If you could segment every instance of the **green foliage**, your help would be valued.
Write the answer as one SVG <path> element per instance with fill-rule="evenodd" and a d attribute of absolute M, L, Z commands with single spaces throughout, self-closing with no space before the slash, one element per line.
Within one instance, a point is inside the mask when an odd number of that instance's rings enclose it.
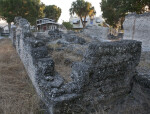
<path fill-rule="evenodd" d="M 85 27 L 86 23 L 85 21 L 87 16 L 90 16 L 91 17 L 95 15 L 96 13 L 94 7 L 92 7 L 91 3 L 87 2 L 86 2 L 83 0 L 78 0 L 74 2 L 73 2 L 70 9 L 70 15 L 74 15 L 75 14 L 80 17 L 83 27 Z"/>
<path fill-rule="evenodd" d="M 42 13 L 40 11 L 41 3 L 40 5 L 40 0 L 0 0 L 0 15 L 9 23 L 13 22 L 15 17 L 18 16 L 20 16 L 27 19 L 31 24 L 35 24 L 36 20 L 39 16 L 39 15 L 42 16 Z"/>
<path fill-rule="evenodd" d="M 73 27 L 73 25 L 69 22 L 64 22 L 61 24 L 65 26 L 67 30 L 71 30 Z"/>
<path fill-rule="evenodd" d="M 102 26 L 102 24 L 98 24 L 98 26 Z"/>
<path fill-rule="evenodd" d="M 44 12 L 45 6 L 45 4 L 41 3 L 39 3 L 39 7 L 38 18 L 44 18 L 45 16 Z"/>
<path fill-rule="evenodd" d="M 120 22 L 121 20 L 121 24 L 123 23 L 125 15 L 126 15 L 130 12 L 135 12 L 139 14 L 139 13 L 143 13 L 144 12 L 144 8 L 146 5 L 150 6 L 150 4 L 149 0 L 102 0 L 101 5 L 101 9 L 103 13 L 102 15 L 106 22 L 107 23 L 112 26 L 115 27 L 117 26 L 119 20 Z"/>
<path fill-rule="evenodd" d="M 47 18 L 49 18 L 55 20 L 57 22 L 59 18 L 61 15 L 61 9 L 58 7 L 54 5 L 48 5 L 50 6 L 46 6 L 44 11 L 46 19 Z"/>

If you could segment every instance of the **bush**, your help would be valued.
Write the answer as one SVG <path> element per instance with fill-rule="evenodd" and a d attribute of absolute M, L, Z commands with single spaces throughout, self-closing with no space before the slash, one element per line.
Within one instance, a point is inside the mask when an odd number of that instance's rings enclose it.
<path fill-rule="evenodd" d="M 73 27 L 73 25 L 69 22 L 64 22 L 61 24 L 65 26 L 67 30 L 71 30 Z"/>

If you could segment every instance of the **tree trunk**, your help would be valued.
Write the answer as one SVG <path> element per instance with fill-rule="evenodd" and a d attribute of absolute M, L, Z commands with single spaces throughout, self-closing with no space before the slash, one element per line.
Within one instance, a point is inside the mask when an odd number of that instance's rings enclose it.
<path fill-rule="evenodd" d="M 9 35 L 11 31 L 11 22 L 8 22 L 8 23 Z"/>
<path fill-rule="evenodd" d="M 83 28 L 85 28 L 86 24 L 86 15 L 84 18 Z"/>
<path fill-rule="evenodd" d="M 82 17 L 80 17 L 82 24 L 83 28 L 85 28 L 86 22 L 85 23 L 86 19 L 86 15 L 84 18 L 84 23 Z"/>
<path fill-rule="evenodd" d="M 125 29 L 123 27 L 123 23 L 125 19 L 125 17 L 122 17 L 121 20 L 121 30 Z"/>
<path fill-rule="evenodd" d="M 84 27 L 83 20 L 81 16 L 80 18 L 81 22 L 84 29 Z"/>

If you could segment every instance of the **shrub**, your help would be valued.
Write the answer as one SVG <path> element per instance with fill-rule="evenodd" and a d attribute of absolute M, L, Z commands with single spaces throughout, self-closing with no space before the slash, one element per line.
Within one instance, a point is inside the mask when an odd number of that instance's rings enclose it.
<path fill-rule="evenodd" d="M 67 30 L 71 30 L 73 27 L 73 25 L 69 22 L 65 22 L 65 21 L 61 24 L 65 26 Z"/>

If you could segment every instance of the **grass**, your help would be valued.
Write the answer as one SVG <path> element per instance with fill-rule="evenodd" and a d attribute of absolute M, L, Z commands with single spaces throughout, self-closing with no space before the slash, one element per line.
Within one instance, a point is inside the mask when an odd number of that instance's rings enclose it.
<path fill-rule="evenodd" d="M 71 81 L 71 77 L 70 77 L 72 69 L 71 66 L 73 62 L 81 61 L 82 59 L 82 57 L 78 55 L 76 55 L 73 53 L 69 52 L 65 50 L 61 51 L 58 51 L 60 52 L 54 51 L 52 53 L 52 57 L 55 63 L 55 70 L 62 76 L 63 76 L 66 81 L 69 82 Z M 68 61 L 66 63 L 66 60 L 70 60 Z"/>
<path fill-rule="evenodd" d="M 33 86 L 29 79 L 22 63 L 16 52 L 16 51 L 12 46 L 10 39 L 1 39 L 0 42 L 0 114 L 38 114 L 40 111 L 39 103 L 39 99 L 38 96 L 37 96 Z"/>
<path fill-rule="evenodd" d="M 62 51 L 57 51 L 57 49 L 62 47 L 62 45 L 60 44 L 50 44 L 49 43 L 48 48 L 50 48 L 54 50 L 49 52 L 53 59 L 55 63 L 55 70 L 67 81 L 65 82 L 69 82 L 71 81 L 71 77 L 70 77 L 72 69 L 71 66 L 73 62 L 81 61 L 82 60 L 82 56 L 76 54 L 76 52 L 73 52 L 77 50 L 71 51 L 67 49 L 61 50 Z"/>
<path fill-rule="evenodd" d="M 52 43 L 47 45 L 48 47 L 51 51 L 49 51 L 49 53 L 52 57 L 55 63 L 55 70 L 68 82 L 72 81 L 71 80 L 71 77 L 70 77 L 72 69 L 71 66 L 73 62 L 75 62 L 81 61 L 83 57 L 81 57 L 83 56 L 76 53 L 78 50 L 82 51 L 80 50 L 84 51 L 86 49 L 83 49 L 80 47 L 82 45 L 77 44 L 75 44 L 80 46 L 77 46 L 76 45 L 76 49 L 74 48 L 73 50 L 67 49 L 62 50 L 60 51 L 56 51 L 57 49 L 61 49 L 63 45 L 62 44 L 58 44 L 54 43 L 53 45 Z M 86 40 L 87 44 L 89 42 L 91 42 L 91 38 L 81 33 L 80 33 L 75 34 L 79 37 L 81 37 Z M 72 63 L 71 63 L 67 65 L 65 64 L 65 60 L 68 59 L 71 61 L 72 61 Z M 83 47 L 86 48 L 88 47 Z"/>

